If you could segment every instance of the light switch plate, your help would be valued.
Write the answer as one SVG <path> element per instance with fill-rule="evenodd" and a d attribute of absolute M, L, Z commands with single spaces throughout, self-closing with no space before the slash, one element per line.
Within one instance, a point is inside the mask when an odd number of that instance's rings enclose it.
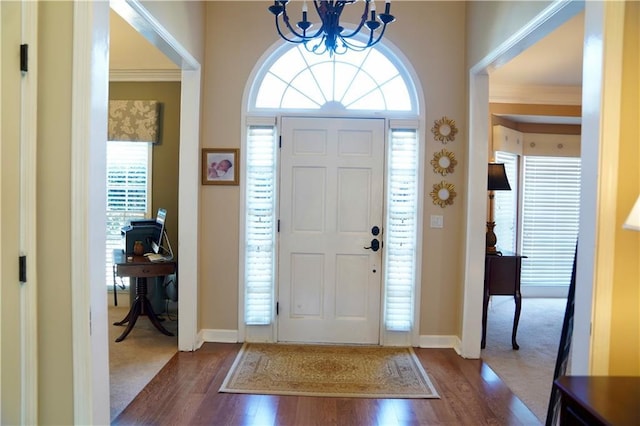
<path fill-rule="evenodd" d="M 443 228 L 443 216 L 441 215 L 431 215 L 430 218 L 430 227 L 433 228 Z"/>

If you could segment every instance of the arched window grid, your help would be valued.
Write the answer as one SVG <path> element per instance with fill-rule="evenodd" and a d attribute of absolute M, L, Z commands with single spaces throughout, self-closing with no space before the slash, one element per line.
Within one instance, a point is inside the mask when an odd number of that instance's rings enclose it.
<path fill-rule="evenodd" d="M 256 82 L 250 95 L 248 110 L 258 112 L 274 111 L 321 112 L 331 110 L 340 110 L 361 115 L 379 111 L 406 116 L 418 113 L 417 97 L 411 82 L 411 77 L 407 75 L 403 66 L 391 51 L 383 46 L 372 48 L 364 52 L 355 52 L 331 57 L 314 55 L 306 52 L 302 46 L 293 46 L 285 44 L 271 55 L 272 60 L 266 62 L 258 72 Z"/>

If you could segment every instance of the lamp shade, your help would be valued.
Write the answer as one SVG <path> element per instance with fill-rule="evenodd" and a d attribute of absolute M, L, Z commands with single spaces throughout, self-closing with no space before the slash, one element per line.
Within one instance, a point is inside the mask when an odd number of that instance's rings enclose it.
<path fill-rule="evenodd" d="M 488 163 L 488 190 L 492 191 L 499 190 L 511 190 L 507 177 L 505 168 L 504 163 Z"/>
<path fill-rule="evenodd" d="M 626 229 L 640 231 L 640 195 L 634 205 L 632 209 L 623 226 Z"/>

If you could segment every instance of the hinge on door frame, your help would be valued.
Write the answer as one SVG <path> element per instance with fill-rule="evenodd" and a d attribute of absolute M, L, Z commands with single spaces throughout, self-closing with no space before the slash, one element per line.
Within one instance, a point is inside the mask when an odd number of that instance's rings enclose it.
<path fill-rule="evenodd" d="M 27 279 L 27 270 L 26 259 L 26 255 L 22 255 L 20 256 L 19 257 L 19 281 L 22 283 L 26 283 Z"/>
<path fill-rule="evenodd" d="M 280 221 L 278 218 L 277 223 L 277 231 L 279 234 L 280 230 Z"/>
<path fill-rule="evenodd" d="M 279 139 L 279 148 L 282 148 L 282 137 L 280 134 Z"/>
<path fill-rule="evenodd" d="M 276 302 L 276 316 L 280 315 L 279 314 L 279 302 Z"/>
<path fill-rule="evenodd" d="M 21 44 L 20 47 L 20 71 L 25 72 L 29 71 L 28 70 L 28 44 Z"/>

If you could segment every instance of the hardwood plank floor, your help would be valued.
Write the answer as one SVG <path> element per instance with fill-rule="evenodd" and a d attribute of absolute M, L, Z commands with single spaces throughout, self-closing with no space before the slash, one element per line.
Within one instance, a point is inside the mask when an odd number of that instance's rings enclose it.
<path fill-rule="evenodd" d="M 112 425 L 251 425 L 259 426 L 276 425 L 280 426 L 375 425 L 383 426 L 408 425 L 540 425 L 539 420 L 506 386 L 492 370 L 480 360 L 461 359 L 452 349 L 414 349 L 440 395 L 440 399 L 380 399 L 255 395 L 217 393 L 242 344 L 205 343 L 197 352 L 178 352 L 120 415 L 113 421 Z"/>

